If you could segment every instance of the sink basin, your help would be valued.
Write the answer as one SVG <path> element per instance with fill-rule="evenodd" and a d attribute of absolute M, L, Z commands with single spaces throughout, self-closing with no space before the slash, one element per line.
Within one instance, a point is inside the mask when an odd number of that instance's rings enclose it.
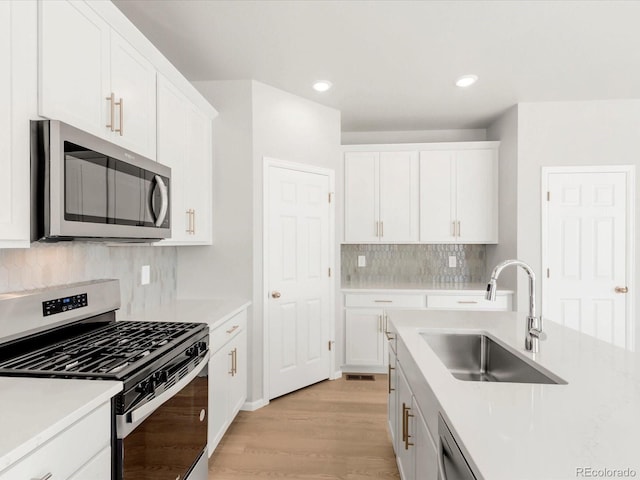
<path fill-rule="evenodd" d="M 547 384 L 566 384 L 567 382 L 542 367 L 532 365 L 524 358 L 509 349 L 488 335 L 481 333 L 437 333 L 423 332 L 422 336 L 442 362 L 455 378 L 467 381 Z"/>

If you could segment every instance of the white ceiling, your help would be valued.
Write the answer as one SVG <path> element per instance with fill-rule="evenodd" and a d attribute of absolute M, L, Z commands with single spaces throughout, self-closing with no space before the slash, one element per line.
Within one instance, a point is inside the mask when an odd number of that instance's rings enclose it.
<path fill-rule="evenodd" d="M 331 1 L 117 0 L 113 1 L 189 80 L 254 79 L 341 110 L 344 131 L 483 128 L 512 104 L 524 101 L 612 99 L 640 98 L 640 1 Z M 481 78 L 476 85 L 466 90 L 454 86 L 454 79 L 465 73 L 475 73 Z M 334 88 L 323 95 L 312 90 L 311 83 L 318 78 L 333 81 Z"/>

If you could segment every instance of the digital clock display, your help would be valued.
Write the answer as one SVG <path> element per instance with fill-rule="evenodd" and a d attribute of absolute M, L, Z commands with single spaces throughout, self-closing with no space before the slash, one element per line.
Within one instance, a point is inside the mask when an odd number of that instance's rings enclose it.
<path fill-rule="evenodd" d="M 79 308 L 88 306 L 88 301 L 87 294 L 83 293 L 67 297 L 49 300 L 42 302 L 43 314 L 45 317 L 50 315 L 62 313 Z"/>

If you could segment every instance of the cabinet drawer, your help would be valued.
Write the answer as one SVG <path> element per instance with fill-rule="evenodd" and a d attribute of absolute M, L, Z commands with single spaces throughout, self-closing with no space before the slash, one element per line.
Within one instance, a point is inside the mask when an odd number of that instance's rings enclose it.
<path fill-rule="evenodd" d="M 216 328 L 211 332 L 210 345 L 210 350 L 213 355 L 216 352 L 229 341 L 242 331 L 246 329 L 247 317 L 247 310 L 245 309 L 232 317 Z"/>
<path fill-rule="evenodd" d="M 427 295 L 427 308 L 436 309 L 459 310 L 478 310 L 501 311 L 506 311 L 511 309 L 511 295 L 507 294 L 497 295 L 495 301 L 489 301 L 485 299 L 484 294 L 437 295 Z"/>
<path fill-rule="evenodd" d="M 86 464 L 72 476 L 68 480 L 111 480 L 111 447 L 107 447 L 102 450 Z"/>
<path fill-rule="evenodd" d="M 110 412 L 110 403 L 107 402 L 31 453 L 0 475 L 0 480 L 31 479 L 39 479 L 50 473 L 53 479 L 67 479 L 97 454 L 110 446 L 111 429 Z"/>
<path fill-rule="evenodd" d="M 389 308 L 425 308 L 425 295 L 415 294 L 410 294 L 385 293 L 381 294 L 345 294 L 345 307 L 366 307 Z"/>

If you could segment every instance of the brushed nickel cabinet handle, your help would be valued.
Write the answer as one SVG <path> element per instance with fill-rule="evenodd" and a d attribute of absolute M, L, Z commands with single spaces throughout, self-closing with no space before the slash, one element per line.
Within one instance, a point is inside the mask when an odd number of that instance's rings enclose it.
<path fill-rule="evenodd" d="M 196 233 L 196 210 L 194 209 L 192 209 L 192 234 L 195 235 Z"/>
<path fill-rule="evenodd" d="M 124 110 L 123 102 L 123 98 L 120 98 L 118 103 L 117 101 L 113 104 L 119 106 L 119 128 L 115 129 L 114 131 L 119 133 L 120 136 L 123 136 L 123 108 Z"/>
<path fill-rule="evenodd" d="M 625 287 L 616 286 L 615 288 L 615 292 L 618 293 L 624 294 L 628 293 L 628 287 L 624 286 Z"/>
<path fill-rule="evenodd" d="M 459 304 L 476 304 L 479 302 L 475 301 L 466 301 L 460 300 L 456 302 Z"/>
<path fill-rule="evenodd" d="M 393 301 L 391 300 L 374 300 L 374 303 L 393 303 Z"/>
<path fill-rule="evenodd" d="M 457 223 L 457 236 L 460 237 L 461 235 L 461 223 L 459 220 Z"/>
<path fill-rule="evenodd" d="M 382 238 L 384 235 L 384 224 L 382 220 L 380 223 L 380 237 Z"/>
<path fill-rule="evenodd" d="M 239 325 L 234 325 L 231 329 L 227 330 L 226 331 L 227 334 L 231 334 L 232 333 L 237 329 L 239 328 Z"/>
<path fill-rule="evenodd" d="M 455 237 L 456 235 L 456 223 L 454 220 L 452 223 L 452 236 Z"/>
<path fill-rule="evenodd" d="M 109 128 L 111 132 L 113 132 L 115 127 L 114 126 L 115 101 L 115 97 L 114 93 L 111 93 L 111 95 L 107 97 L 106 96 L 106 100 L 110 102 L 109 112 L 109 122 L 106 126 L 106 128 Z"/>
<path fill-rule="evenodd" d="M 52 473 L 48 473 L 43 476 L 37 479 L 31 479 L 34 480 L 48 480 L 52 478 L 53 477 Z"/>
<path fill-rule="evenodd" d="M 390 395 L 392 391 L 395 391 L 395 388 L 392 388 L 391 383 L 392 385 L 391 378 L 391 371 L 396 369 L 389 364 L 388 365 L 388 392 Z"/>
<path fill-rule="evenodd" d="M 379 221 L 375 221 L 375 236 L 378 237 L 380 236 L 379 231 Z"/>

